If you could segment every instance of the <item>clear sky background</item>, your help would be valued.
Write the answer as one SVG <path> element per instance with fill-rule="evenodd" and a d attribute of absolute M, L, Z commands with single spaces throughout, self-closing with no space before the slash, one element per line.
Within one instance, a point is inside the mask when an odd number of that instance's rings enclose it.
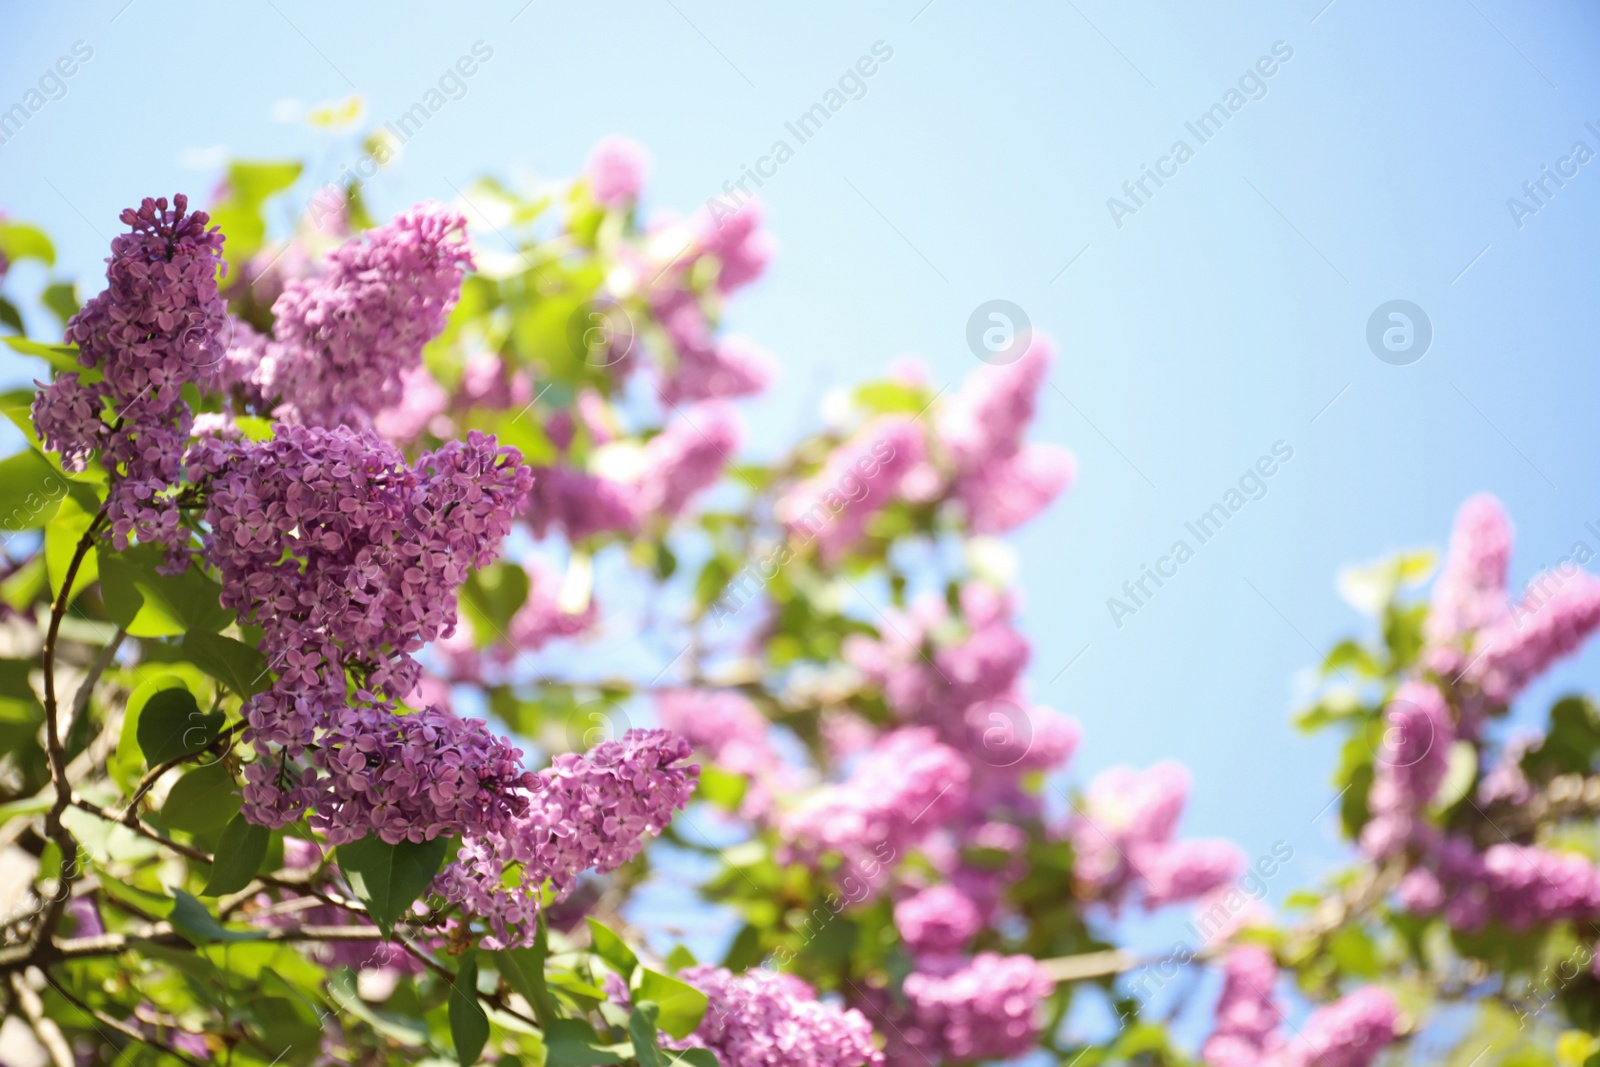
<path fill-rule="evenodd" d="M 964 340 L 972 309 L 993 297 L 1015 301 L 1060 347 L 1034 436 L 1071 446 L 1082 462 L 1079 484 L 1043 518 L 1017 535 L 1034 697 L 1078 717 L 1086 734 L 1075 771 L 1180 757 L 1196 775 L 1186 834 L 1230 836 L 1255 856 L 1282 839 L 1297 849 L 1286 883 L 1307 884 L 1341 856 L 1328 805 L 1335 739 L 1299 737 L 1287 722 L 1309 665 L 1364 621 L 1334 591 L 1336 570 L 1404 546 L 1443 544 L 1459 501 L 1484 488 L 1506 501 L 1519 531 L 1514 577 L 1519 584 L 1600 528 L 1596 359 L 1600 160 L 1588 163 L 1519 227 L 1506 202 L 1583 141 L 1600 152 L 1600 14 L 1588 3 L 1468 0 L 995 3 L 950 0 L 772 5 L 686 0 L 607 3 L 339 4 L 268 0 L 219 5 L 113 1 L 15 7 L 0 38 L 0 110 L 10 106 L 80 40 L 94 55 L 0 151 L 0 209 L 49 227 L 63 262 L 94 291 L 117 210 L 145 196 L 184 190 L 206 200 L 225 157 L 309 159 L 307 191 L 358 158 L 352 140 L 284 121 L 285 101 L 320 102 L 363 93 L 372 123 L 398 118 L 479 40 L 494 54 L 368 188 L 376 214 L 453 193 L 479 174 L 556 177 L 576 173 L 595 139 L 620 130 L 647 145 L 655 160 L 648 206 L 693 210 L 761 156 L 878 41 L 894 54 L 761 191 L 781 252 L 766 279 L 735 301 L 732 325 L 780 355 L 783 379 L 751 412 L 755 448 L 769 450 L 816 422 L 821 397 L 910 353 L 926 358 L 934 385 L 956 382 L 979 365 Z M 1139 613 L 1115 625 L 1105 603 L 1280 440 L 1294 457 Z M 1432 347 L 1410 366 L 1380 362 L 1366 342 L 1368 316 L 1392 298 L 1419 304 L 1433 325 Z M 1293 53 L 1207 144 L 1185 130 L 1279 42 Z M 1106 203 L 1183 138 L 1194 155 L 1133 214 L 1114 220 Z M 1595 680 L 1595 654 L 1570 662 L 1532 694 L 1523 716 L 1536 717 L 1556 692 Z"/>

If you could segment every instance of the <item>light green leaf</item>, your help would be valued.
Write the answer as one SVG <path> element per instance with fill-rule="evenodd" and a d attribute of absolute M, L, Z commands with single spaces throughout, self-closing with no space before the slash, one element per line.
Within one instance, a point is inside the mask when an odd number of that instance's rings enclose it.
<path fill-rule="evenodd" d="M 622 1063 L 632 1055 L 630 1046 L 609 1046 L 602 1043 L 588 1023 L 578 1019 L 556 1019 L 546 1030 L 546 1067 L 600 1067 Z"/>
<path fill-rule="evenodd" d="M 55 516 L 45 531 L 45 557 L 52 596 L 59 597 L 66 573 L 82 539 L 92 525 L 97 508 L 91 509 L 76 495 L 69 492 L 61 502 Z M 98 579 L 98 548 L 89 547 L 79 565 L 74 580 L 74 591 L 85 588 Z"/>
<path fill-rule="evenodd" d="M 55 252 L 52 242 L 43 230 L 33 225 L 18 221 L 0 221 L 0 255 L 12 261 L 28 258 L 39 260 L 49 267 L 55 266 Z"/>
<path fill-rule="evenodd" d="M 638 963 L 636 955 L 616 933 L 602 923 L 591 917 L 586 917 L 592 940 L 592 950 L 616 972 L 625 981 L 629 981 Z"/>
<path fill-rule="evenodd" d="M 56 513 L 69 488 L 68 480 L 41 454 L 30 449 L 0 461 L 0 529 L 14 531 L 44 528 Z"/>
<path fill-rule="evenodd" d="M 707 1007 L 708 1000 L 705 994 L 679 979 L 648 969 L 642 969 L 633 988 L 634 999 L 653 1002 L 659 1006 L 659 1028 L 678 1040 L 684 1039 L 699 1026 Z"/>
<path fill-rule="evenodd" d="M 58 370 L 76 372 L 80 374 L 80 380 L 87 382 L 101 379 L 99 372 L 83 367 L 78 361 L 78 347 L 74 345 L 49 345 L 19 337 L 8 336 L 0 339 L 13 350 L 25 355 L 43 359 Z"/>

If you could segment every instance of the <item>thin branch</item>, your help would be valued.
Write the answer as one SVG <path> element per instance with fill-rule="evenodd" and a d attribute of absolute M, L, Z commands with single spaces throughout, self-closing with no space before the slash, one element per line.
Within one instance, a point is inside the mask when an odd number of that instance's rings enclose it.
<path fill-rule="evenodd" d="M 234 732 L 243 726 L 243 722 L 233 724 L 219 734 L 211 744 L 202 749 L 170 758 L 148 771 L 140 781 L 132 797 L 116 819 L 130 826 L 138 822 L 137 805 L 163 775 L 177 766 L 213 751 L 225 741 L 230 741 Z"/>
<path fill-rule="evenodd" d="M 60 714 L 55 682 L 55 658 L 60 625 L 71 602 L 73 587 L 79 570 L 106 515 L 103 505 L 78 542 L 64 575 L 59 593 L 52 606 L 50 620 L 41 652 L 46 714 L 45 740 L 51 778 L 56 790 L 55 799 L 45 819 L 45 832 L 60 850 L 59 887 L 48 903 L 35 934 L 34 945 L 48 944 L 64 912 L 72 881 L 78 874 L 78 844 L 61 817 L 74 798 L 59 726 Z"/>
<path fill-rule="evenodd" d="M 11 975 L 11 986 L 16 1003 L 56 1067 L 76 1067 L 76 1061 L 70 1047 L 56 1022 L 44 1016 L 42 1000 L 27 982 L 23 973 L 19 971 Z"/>
<path fill-rule="evenodd" d="M 48 972 L 43 971 L 46 981 L 65 999 L 103 1025 L 107 1026 L 129 1038 L 162 1052 L 192 1067 L 205 1067 L 201 1063 L 178 1051 L 172 1046 L 147 1035 L 140 1030 L 97 1009 L 93 1008 L 68 990 Z"/>

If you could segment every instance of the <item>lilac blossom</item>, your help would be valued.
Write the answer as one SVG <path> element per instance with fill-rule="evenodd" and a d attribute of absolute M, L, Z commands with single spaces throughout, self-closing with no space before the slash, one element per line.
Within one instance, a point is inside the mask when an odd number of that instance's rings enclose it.
<path fill-rule="evenodd" d="M 894 921 L 903 942 L 912 954 L 948 954 L 961 951 L 982 926 L 983 917 L 976 903 L 968 895 L 952 885 L 936 885 L 920 891 L 898 902 L 894 908 Z"/>
<path fill-rule="evenodd" d="M 665 1046 L 674 1049 L 702 1047 L 712 1050 L 723 1067 L 876 1067 L 885 1061 L 873 1042 L 872 1027 L 857 1009 L 842 1009 L 818 1000 L 813 989 L 796 977 L 760 968 L 736 975 L 724 968 L 699 964 L 679 972 L 678 978 L 706 994 L 709 1003 L 699 1028 L 685 1040 L 662 1039 Z"/>
<path fill-rule="evenodd" d="M 913 1026 L 909 1038 L 923 1037 L 923 1052 L 951 1060 L 1006 1059 L 1027 1053 L 1039 1035 L 1038 1006 L 1054 991 L 1054 982 L 1034 958 L 1026 955 L 1005 956 L 985 951 L 953 970 L 933 972 L 914 971 L 902 984 Z"/>
<path fill-rule="evenodd" d="M 591 193 L 597 203 L 610 208 L 626 208 L 639 199 L 649 168 L 649 161 L 645 150 L 635 142 L 622 136 L 613 135 L 601 139 L 591 151 L 586 168 L 586 173 Z"/>
<path fill-rule="evenodd" d="M 913 419 L 891 415 L 868 425 L 830 454 L 820 470 L 790 490 L 776 505 L 776 512 L 793 537 L 807 543 L 815 540 L 824 561 L 836 561 L 859 542 L 871 517 L 893 500 L 899 479 L 922 459 L 924 448 L 923 432 Z"/>

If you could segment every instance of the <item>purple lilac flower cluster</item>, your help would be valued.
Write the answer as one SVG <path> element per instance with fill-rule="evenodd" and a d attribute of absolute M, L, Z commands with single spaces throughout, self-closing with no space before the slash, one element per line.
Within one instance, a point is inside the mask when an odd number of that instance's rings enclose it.
<path fill-rule="evenodd" d="M 1269 954 L 1258 946 L 1244 946 L 1231 951 L 1224 965 L 1224 986 L 1215 1011 L 1214 1030 L 1201 1049 L 1202 1060 L 1211 1067 L 1368 1067 L 1395 1038 L 1399 1012 L 1391 995 L 1379 987 L 1364 987 L 1314 1011 L 1291 1035 L 1278 1030 L 1284 1015 L 1272 992 L 1278 972 Z"/>
<path fill-rule="evenodd" d="M 149 198 L 120 216 L 130 231 L 113 239 L 107 270 L 107 288 L 90 300 L 67 324 L 66 341 L 78 345 L 78 361 L 92 374 L 65 373 L 39 391 L 33 405 L 33 420 L 46 446 L 61 454 L 66 469 L 83 470 L 90 454 L 97 451 L 112 477 L 107 505 L 114 545 L 124 549 L 132 538 L 168 546 L 173 567 L 186 566 L 186 537 L 175 496 L 193 415 L 180 390 L 221 358 L 220 335 L 226 312 L 217 288 L 224 238 L 204 212 L 187 212 L 187 198 L 180 193 L 171 201 Z M 109 408 L 111 423 L 101 416 Z"/>
<path fill-rule="evenodd" d="M 207 484 L 205 557 L 222 575 L 224 605 L 238 610 L 241 623 L 262 627 L 261 647 L 278 673 L 270 688 L 245 703 L 248 738 L 261 758 L 247 768 L 246 810 L 252 819 L 280 826 L 311 806 L 341 840 L 362 836 L 362 827 L 417 838 L 484 829 L 508 815 L 506 803 L 488 801 L 497 784 L 516 782 L 517 751 L 452 716 L 380 730 L 396 700 L 416 687 L 421 669 L 412 654 L 455 626 L 455 594 L 471 567 L 488 564 L 528 491 L 531 475 L 513 451 L 476 432 L 408 465 L 397 450 L 368 433 L 280 424 L 269 442 L 201 440 L 190 453 L 190 479 Z M 398 770 L 412 746 L 448 748 L 473 764 L 483 781 L 458 803 L 439 805 L 451 818 L 404 825 L 407 805 L 426 793 L 437 806 L 451 774 L 441 768 L 426 774 Z M 347 766 L 359 737 L 367 737 L 382 775 Z M 314 761 L 326 774 L 292 765 L 314 746 Z M 347 703 L 347 671 L 356 678 L 356 712 Z M 481 811 L 490 823 L 463 821 Z M 448 733 L 449 747 L 429 730 Z"/>
<path fill-rule="evenodd" d="M 1036 395 L 1054 359 L 1048 340 L 1036 334 L 1014 364 L 980 368 L 939 416 L 939 435 L 950 455 L 954 468 L 952 493 L 965 507 L 971 530 L 981 534 L 1002 534 L 1030 520 L 1071 484 L 1077 470 L 1073 454 L 1054 445 L 1024 444 L 1022 438 L 1035 413 Z"/>
<path fill-rule="evenodd" d="M 895 499 L 902 479 L 924 459 L 925 448 L 923 432 L 911 418 L 886 416 L 870 424 L 832 452 L 816 473 L 793 488 L 776 504 L 776 513 L 789 529 L 791 537 L 802 543 L 815 542 L 823 559 L 834 563 L 861 540 L 870 518 Z"/>
<path fill-rule="evenodd" d="M 920 890 L 896 903 L 893 912 L 895 925 L 906 948 L 915 955 L 945 955 L 960 952 L 983 925 L 983 916 L 972 898 L 955 886 L 940 884 Z"/>
<path fill-rule="evenodd" d="M 493 932 L 483 943 L 492 948 L 526 943 L 533 935 L 542 889 L 547 879 L 559 900 L 574 890 L 578 873 L 591 869 L 607 874 L 639 853 L 645 836 L 659 833 L 690 800 L 699 768 L 683 764 L 693 752 L 687 740 L 666 730 L 631 730 L 619 741 L 606 741 L 584 754 L 565 753 L 528 782 L 528 810 L 493 831 L 464 841 L 456 858 L 436 879 L 435 890 L 485 921 Z M 520 880 L 508 885 L 506 872 L 520 869 Z"/>
<path fill-rule="evenodd" d="M 737 690 L 674 689 L 661 692 L 656 699 L 657 714 L 664 727 L 682 735 L 694 746 L 703 750 L 723 769 L 746 776 L 750 779 L 740 812 L 748 818 L 759 819 L 769 814 L 772 804 L 772 785 L 782 777 L 783 768 L 776 753 L 768 743 L 768 721 L 750 700 Z"/>
<path fill-rule="evenodd" d="M 938 742 L 932 730 L 914 726 L 887 733 L 860 760 L 847 781 L 820 790 L 782 818 L 782 833 L 793 857 L 815 863 L 824 853 L 835 853 L 844 860 L 846 871 L 872 884 L 882 884 L 892 864 L 956 813 L 964 803 L 971 770 L 958 752 Z"/>
<path fill-rule="evenodd" d="M 457 300 L 463 274 L 474 262 L 465 238 L 465 219 L 460 214 L 426 202 L 341 245 L 329 254 L 319 274 L 289 279 L 273 305 L 273 336 L 266 340 L 239 323 L 229 355 L 212 384 L 219 388 L 236 387 L 262 406 L 281 401 L 275 416 L 290 421 L 330 426 L 344 421 L 367 426 L 375 413 L 401 400 L 404 375 L 420 366 L 422 347 L 442 331 L 446 316 Z"/>
<path fill-rule="evenodd" d="M 985 951 L 968 960 L 951 960 L 935 970 L 915 970 L 902 984 L 908 1005 L 906 1022 L 897 1025 L 887 1058 L 894 1067 L 945 1060 L 1005 1059 L 1021 1055 L 1031 1049 L 1039 1034 L 1038 1007 L 1054 990 L 1054 981 L 1031 955 L 1007 956 Z"/>
<path fill-rule="evenodd" d="M 813 988 L 798 978 L 760 967 L 738 975 L 718 966 L 698 965 L 680 971 L 678 978 L 707 995 L 707 1008 L 699 1028 L 683 1041 L 662 1035 L 662 1044 L 669 1049 L 706 1048 L 714 1052 L 723 1067 L 880 1067 L 885 1059 L 874 1045 L 872 1027 L 857 1009 L 842 1009 L 818 1000 Z M 617 1002 L 627 1004 L 626 988 L 612 976 L 608 976 L 607 988 Z"/>
<path fill-rule="evenodd" d="M 1074 846 L 1076 876 L 1088 897 L 1119 907 L 1137 895 L 1148 909 L 1196 899 L 1227 884 L 1242 873 L 1244 859 L 1236 847 L 1225 841 L 1174 841 L 1190 783 L 1187 771 L 1177 763 L 1163 761 L 1142 772 L 1126 767 L 1111 768 L 1093 780 L 1087 791 L 1082 812 L 1069 824 L 1068 835 Z"/>

